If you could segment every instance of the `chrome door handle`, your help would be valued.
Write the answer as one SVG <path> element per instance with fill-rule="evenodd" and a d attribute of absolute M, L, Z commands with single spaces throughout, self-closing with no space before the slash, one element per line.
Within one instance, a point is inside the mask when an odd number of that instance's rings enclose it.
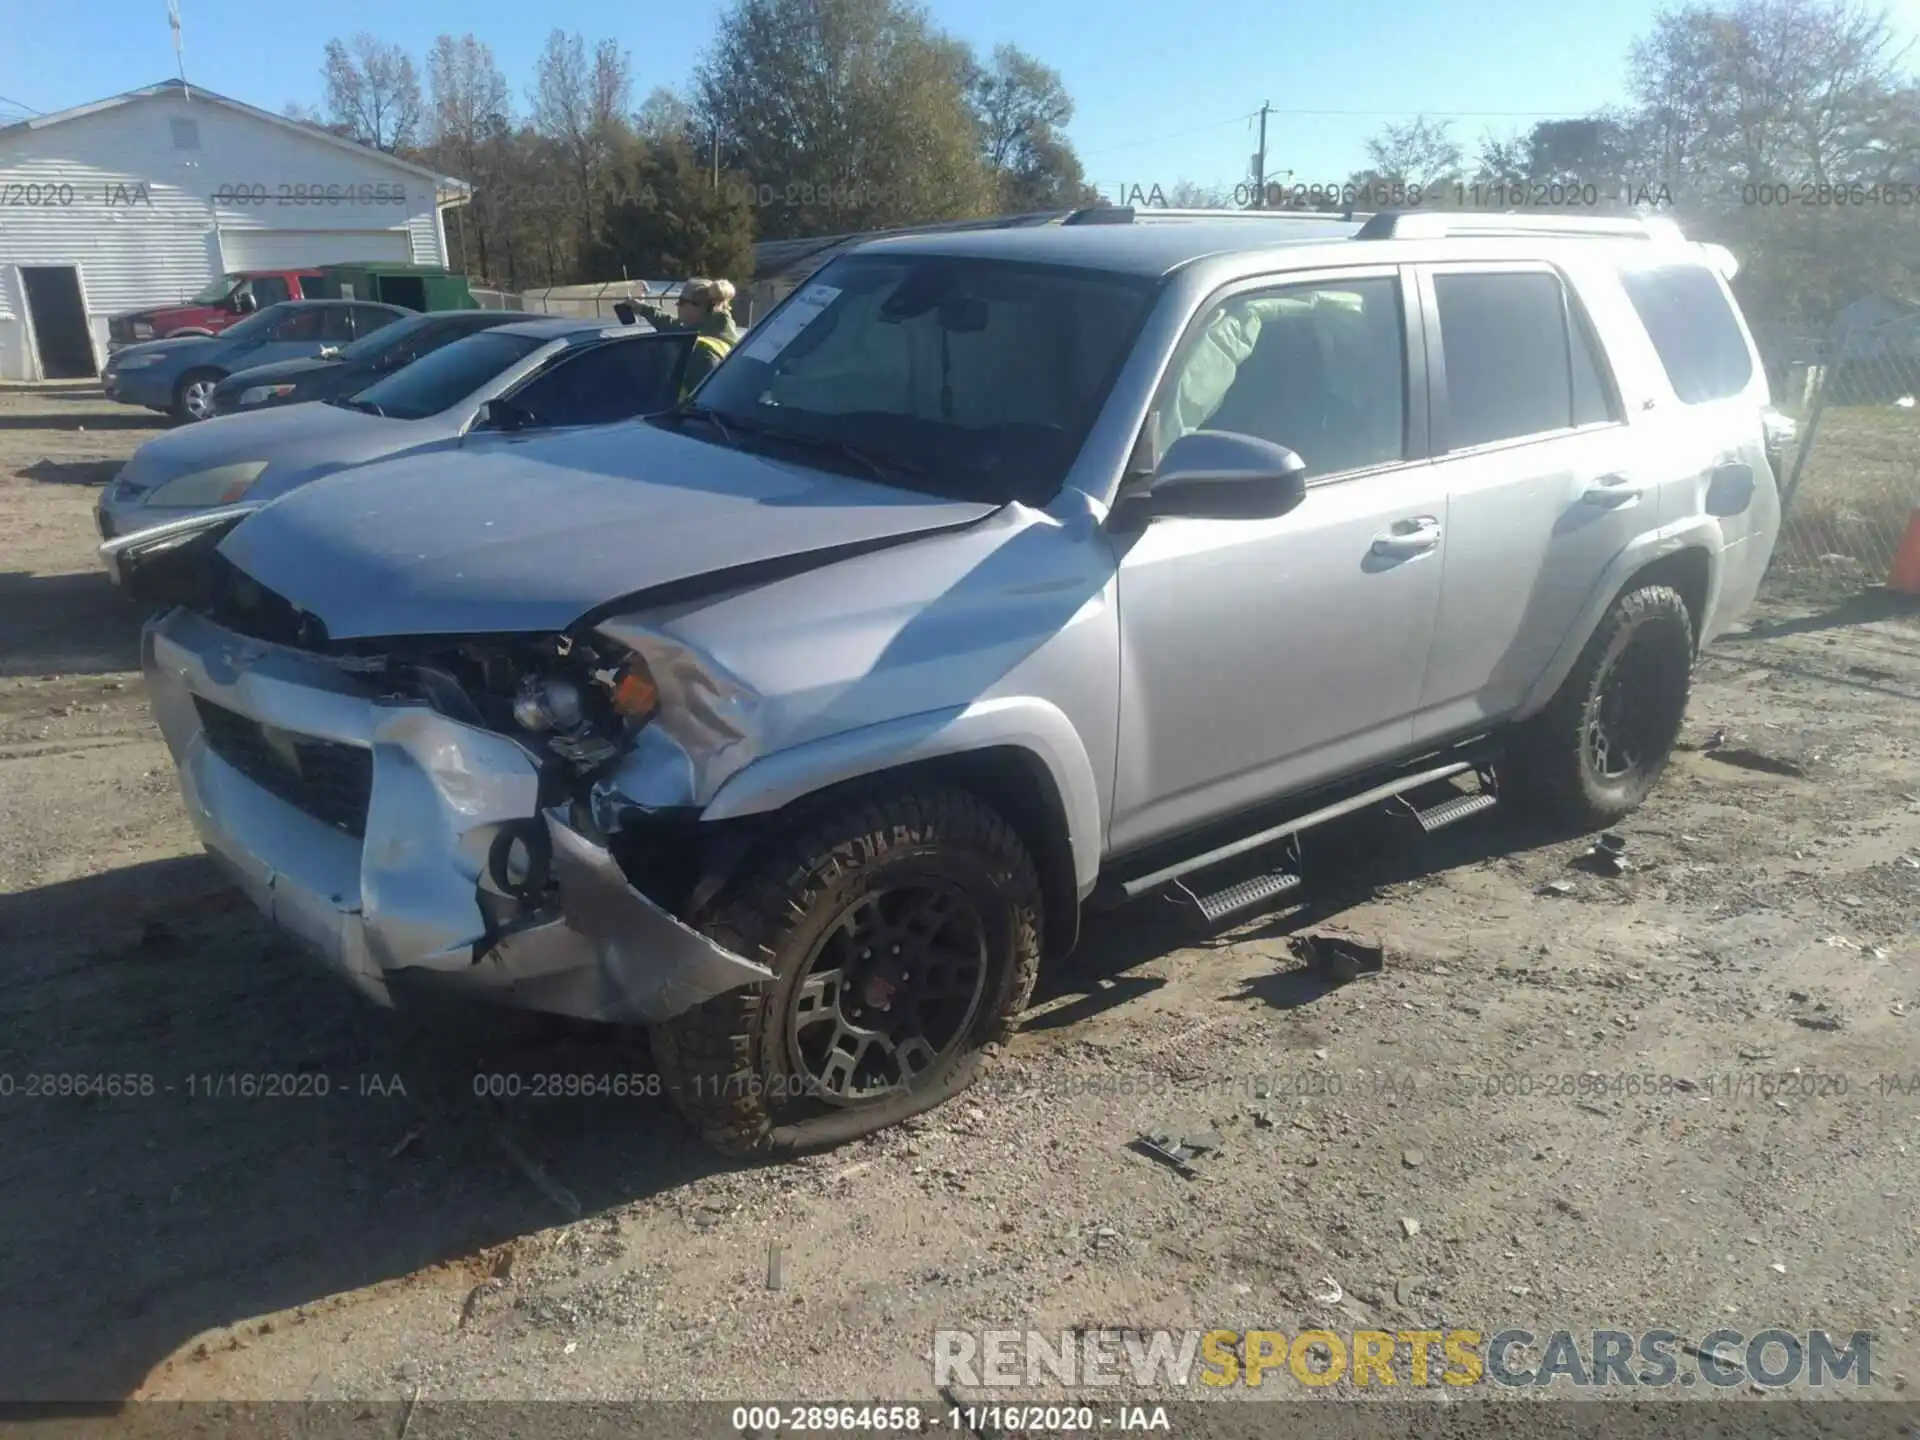
<path fill-rule="evenodd" d="M 1613 509 L 1624 508 L 1637 502 L 1641 496 L 1641 491 L 1632 485 L 1626 475 L 1610 474 L 1599 478 L 1583 492 L 1580 498 L 1583 504 Z"/>
<path fill-rule="evenodd" d="M 1387 557 L 1406 557 L 1431 551 L 1440 544 L 1442 528 L 1437 518 L 1432 516 L 1422 516 L 1397 522 L 1390 531 L 1375 535 L 1371 548 L 1375 555 Z"/>

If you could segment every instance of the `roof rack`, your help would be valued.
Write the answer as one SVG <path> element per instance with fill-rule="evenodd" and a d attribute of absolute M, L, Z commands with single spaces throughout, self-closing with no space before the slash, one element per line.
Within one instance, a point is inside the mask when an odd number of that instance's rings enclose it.
<path fill-rule="evenodd" d="M 1188 208 L 1149 206 L 1092 206 L 1070 212 L 1059 221 L 1064 225 L 1119 224 L 1150 223 L 1165 220 L 1216 221 L 1234 220 L 1295 222 L 1346 223 L 1365 218 L 1365 214 L 1248 208 Z"/>
<path fill-rule="evenodd" d="M 1608 238 L 1668 241 L 1685 239 L 1675 221 L 1662 217 L 1585 217 L 1508 212 L 1495 215 L 1431 211 L 1382 211 L 1368 218 L 1355 239 L 1425 239 L 1518 236 L 1541 238 Z"/>

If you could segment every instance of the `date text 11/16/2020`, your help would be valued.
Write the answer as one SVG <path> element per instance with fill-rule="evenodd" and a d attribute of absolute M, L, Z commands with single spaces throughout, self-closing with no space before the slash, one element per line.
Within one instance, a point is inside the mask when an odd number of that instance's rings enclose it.
<path fill-rule="evenodd" d="M 0 1101 L 115 1099 L 177 1096 L 190 1100 L 236 1099 L 249 1100 L 406 1097 L 405 1079 L 397 1073 L 361 1072 L 341 1080 L 323 1071 L 239 1072 L 191 1072 L 182 1076 L 162 1077 L 147 1073 L 116 1074 L 52 1072 L 0 1073 Z"/>

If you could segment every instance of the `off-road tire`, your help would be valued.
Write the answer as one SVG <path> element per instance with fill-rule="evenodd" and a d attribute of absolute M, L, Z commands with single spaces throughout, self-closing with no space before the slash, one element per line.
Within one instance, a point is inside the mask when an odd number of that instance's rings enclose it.
<path fill-rule="evenodd" d="M 1683 597 L 1669 585 L 1649 584 L 1626 591 L 1615 600 L 1554 697 L 1544 709 L 1517 727 L 1501 767 L 1501 799 L 1540 818 L 1586 830 L 1606 828 L 1639 807 L 1659 779 L 1679 732 L 1687 704 L 1694 653 L 1693 623 Z M 1602 772 L 1589 734 L 1590 721 L 1618 666 L 1631 647 L 1652 647 L 1640 651 L 1642 681 L 1626 697 L 1631 705 L 1643 708 L 1651 738 L 1624 773 L 1610 776 Z"/>
<path fill-rule="evenodd" d="M 1010 1034 L 1035 985 L 1042 930 L 1040 887 L 1032 858 L 1007 821 L 975 795 L 957 789 L 933 788 L 866 795 L 809 818 L 769 842 L 691 923 L 733 952 L 768 966 L 773 980 L 724 994 L 649 1030 L 654 1059 L 679 1110 L 708 1143 L 731 1156 L 770 1156 L 825 1148 L 894 1124 L 960 1093 Z M 962 890 L 978 909 L 987 960 L 978 1007 L 949 1053 L 909 1089 L 857 1107 L 831 1107 L 803 1090 L 787 1045 L 789 1008 L 810 952 L 851 902 L 916 875 L 934 875 Z"/>

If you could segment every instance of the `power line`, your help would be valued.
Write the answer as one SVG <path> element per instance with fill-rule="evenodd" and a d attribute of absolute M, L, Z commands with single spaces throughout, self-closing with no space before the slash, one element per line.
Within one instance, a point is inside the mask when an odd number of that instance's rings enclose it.
<path fill-rule="evenodd" d="M 1469 110 L 1394 109 L 1389 110 L 1293 108 L 1264 106 L 1228 119 L 1177 132 L 1082 152 L 1082 159 L 1161 143 L 1253 120 L 1260 117 L 1263 111 L 1272 116 L 1361 118 L 1384 118 L 1399 117 L 1445 119 L 1497 118 L 1542 120 L 1591 118 L 1593 111 Z"/>
<path fill-rule="evenodd" d="M 1260 112 L 1256 110 L 1243 113 L 1222 121 L 1196 127 L 1187 130 L 1085 152 L 1083 158 L 1109 153 L 1114 151 L 1161 143 L 1166 141 L 1249 121 Z"/>
<path fill-rule="evenodd" d="M 1404 116 L 1420 118 L 1487 118 L 1582 119 L 1591 117 L 1593 111 L 1567 112 L 1505 110 L 1465 111 L 1421 110 L 1291 109 L 1273 107 L 1270 113 L 1280 115 L 1366 118 L 1392 116 Z"/>
<path fill-rule="evenodd" d="M 7 105 L 31 115 L 40 115 L 44 113 L 22 103 L 11 99 L 5 95 L 0 95 L 0 104 Z"/>

